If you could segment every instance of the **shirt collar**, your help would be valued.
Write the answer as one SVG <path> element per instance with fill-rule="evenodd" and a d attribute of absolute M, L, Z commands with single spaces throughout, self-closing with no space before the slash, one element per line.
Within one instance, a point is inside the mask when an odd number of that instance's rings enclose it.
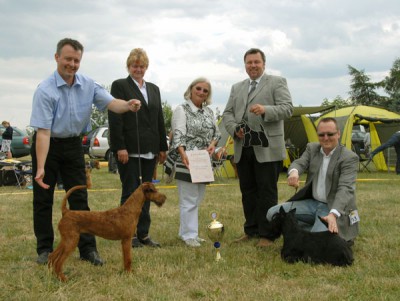
<path fill-rule="evenodd" d="M 143 78 L 143 84 L 141 88 L 140 85 L 131 75 L 131 78 L 135 84 L 136 84 L 139 89 L 145 89 L 146 87 L 146 82 Z"/>
<path fill-rule="evenodd" d="M 65 85 L 69 86 L 68 85 L 65 81 L 60 75 L 57 70 L 54 73 L 57 87 L 60 87 Z M 78 85 L 76 86 L 81 86 L 81 80 L 79 74 L 76 73 L 74 77 L 74 82 L 72 86 Z"/>
<path fill-rule="evenodd" d="M 260 77 L 254 80 L 254 82 L 255 80 L 258 85 L 260 81 L 262 76 L 260 76 Z M 250 86 L 252 81 L 253 81 L 250 77 L 249 80 Z"/>
<path fill-rule="evenodd" d="M 337 146 L 327 155 L 325 154 L 322 147 L 320 149 L 321 154 L 323 154 L 323 156 L 328 157 L 332 157 L 333 154 L 337 148 Z"/>
<path fill-rule="evenodd" d="M 204 110 L 200 108 L 199 108 L 195 105 L 193 103 L 189 98 L 187 101 L 190 107 L 193 112 L 202 111 Z"/>

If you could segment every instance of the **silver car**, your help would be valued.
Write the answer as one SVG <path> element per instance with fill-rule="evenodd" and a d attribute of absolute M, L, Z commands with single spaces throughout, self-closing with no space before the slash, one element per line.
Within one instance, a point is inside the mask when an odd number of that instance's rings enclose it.
<path fill-rule="evenodd" d="M 108 141 L 109 129 L 108 131 L 108 126 L 102 126 L 98 128 L 97 128 L 94 133 L 90 141 L 89 153 L 90 157 L 95 158 L 100 158 L 105 159 L 107 162 L 109 158 L 110 150 Z"/>

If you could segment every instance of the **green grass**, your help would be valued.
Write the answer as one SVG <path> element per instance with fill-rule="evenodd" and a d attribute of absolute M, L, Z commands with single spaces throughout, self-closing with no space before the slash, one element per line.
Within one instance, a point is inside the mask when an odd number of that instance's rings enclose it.
<path fill-rule="evenodd" d="M 175 187 L 168 186 L 162 181 L 158 184 L 159 190 L 167 195 L 168 199 L 163 207 L 152 206 L 151 212 L 152 218 L 151 236 L 163 245 L 160 249 L 142 248 L 133 250 L 133 274 L 123 272 L 120 242 L 97 239 L 98 249 L 106 264 L 101 268 L 79 261 L 77 250 L 67 261 L 64 270 L 70 281 L 61 283 L 49 273 L 47 267 L 36 265 L 35 240 L 32 223 L 32 190 L 0 186 L 0 300 L 244 300 L 397 300 L 400 295 L 400 258 L 399 213 L 400 177 L 390 173 L 360 173 L 357 185 L 357 198 L 361 221 L 360 226 L 361 232 L 353 248 L 355 261 L 353 266 L 346 268 L 298 263 L 292 265 L 283 262 L 280 257 L 281 239 L 266 250 L 257 249 L 254 241 L 238 245 L 229 245 L 231 241 L 242 234 L 243 217 L 240 193 L 237 180 L 225 179 L 215 183 L 224 185 L 208 186 L 205 199 L 200 208 L 200 236 L 207 238 L 206 227 L 211 220 L 210 211 L 217 210 L 220 215 L 219 220 L 225 224 L 225 235 L 222 241 L 221 253 L 223 261 L 214 262 L 215 254 L 211 241 L 196 249 L 188 248 L 178 239 L 179 215 L 177 192 Z M 103 210 L 118 206 L 120 193 L 120 184 L 118 176 L 108 173 L 106 167 L 93 172 L 93 189 L 89 191 L 89 203 L 92 210 Z M 279 198 L 281 202 L 289 198 L 295 191 L 284 183 L 286 175 L 282 174 L 279 186 Z M 60 218 L 60 201 L 65 193 L 57 191 L 55 195 L 54 222 L 57 244 L 59 237 L 55 226 Z"/>

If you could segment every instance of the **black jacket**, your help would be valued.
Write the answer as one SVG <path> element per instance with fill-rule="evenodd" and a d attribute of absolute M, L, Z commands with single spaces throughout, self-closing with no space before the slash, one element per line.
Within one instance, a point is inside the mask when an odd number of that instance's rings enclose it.
<path fill-rule="evenodd" d="M 5 128 L 5 130 L 2 135 L 2 139 L 7 140 L 12 140 L 13 133 L 13 129 L 10 125 L 9 127 Z"/>
<path fill-rule="evenodd" d="M 156 155 L 161 151 L 167 151 L 168 147 L 167 144 L 160 92 L 158 87 L 150 82 L 146 82 L 146 86 L 148 98 L 148 105 L 137 86 L 133 81 L 129 75 L 127 78 L 114 81 L 111 88 L 111 93 L 115 98 L 124 100 L 137 99 L 141 101 L 141 109 L 137 112 L 128 112 L 120 114 L 108 111 L 110 136 L 110 147 L 113 152 L 117 152 L 119 150 L 126 149 L 128 153 L 143 154 L 150 152 Z M 139 148 L 138 143 L 137 134 L 139 131 Z"/>

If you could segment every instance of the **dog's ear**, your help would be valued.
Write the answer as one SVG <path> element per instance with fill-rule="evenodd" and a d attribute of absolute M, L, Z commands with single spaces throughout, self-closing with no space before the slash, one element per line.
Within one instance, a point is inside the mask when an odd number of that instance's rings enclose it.
<path fill-rule="evenodd" d="M 281 206 L 279 212 L 279 213 L 283 214 L 286 213 L 283 207 L 284 206 Z"/>
<path fill-rule="evenodd" d="M 289 211 L 289 212 L 293 214 L 295 214 L 296 210 L 296 208 L 294 208 Z"/>
<path fill-rule="evenodd" d="M 154 185 L 153 183 L 149 182 L 144 182 L 142 185 L 142 190 L 145 192 L 157 192 L 157 190 Z"/>

